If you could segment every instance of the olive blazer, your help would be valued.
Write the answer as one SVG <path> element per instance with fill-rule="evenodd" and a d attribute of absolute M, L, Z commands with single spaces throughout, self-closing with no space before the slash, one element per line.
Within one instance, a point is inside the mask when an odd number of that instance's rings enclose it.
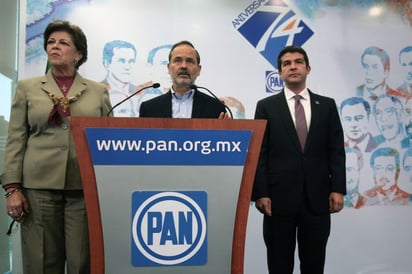
<path fill-rule="evenodd" d="M 51 69 L 46 75 L 19 81 L 17 87 L 15 96 L 12 103 L 5 157 L 4 171 L 1 177 L 2 185 L 13 183 L 22 183 L 24 188 L 39 189 L 82 189 L 80 174 L 76 153 L 72 137 L 68 117 L 63 118 L 61 124 L 52 126 L 48 124 L 49 115 L 54 103 L 46 92 L 53 94 L 59 98 L 63 96 L 51 74 Z M 108 92 L 104 84 L 85 79 L 76 73 L 73 83 L 68 93 L 69 98 L 81 93 L 80 97 L 70 104 L 71 116 L 85 116 L 92 117 L 106 116 L 111 108 Z"/>

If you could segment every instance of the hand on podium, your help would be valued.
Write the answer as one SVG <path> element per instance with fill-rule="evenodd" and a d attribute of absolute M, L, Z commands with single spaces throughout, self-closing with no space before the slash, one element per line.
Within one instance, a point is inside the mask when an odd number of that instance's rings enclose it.
<path fill-rule="evenodd" d="M 232 118 L 228 112 L 221 112 L 219 115 L 218 119 L 232 119 Z"/>

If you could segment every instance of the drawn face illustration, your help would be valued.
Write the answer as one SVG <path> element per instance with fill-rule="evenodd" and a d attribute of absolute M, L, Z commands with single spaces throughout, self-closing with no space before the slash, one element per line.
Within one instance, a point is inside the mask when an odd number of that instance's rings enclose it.
<path fill-rule="evenodd" d="M 384 84 L 385 82 L 386 76 L 387 76 L 384 69 L 384 66 L 381 60 L 378 56 L 374 55 L 366 54 L 363 58 L 362 62 L 365 74 L 365 84 L 368 89 L 374 89 Z"/>
<path fill-rule="evenodd" d="M 386 140 L 390 141 L 396 138 L 400 134 L 402 133 L 402 120 L 400 111 L 399 107 L 396 103 L 392 102 L 389 97 L 385 97 L 376 102 L 375 115 L 377 126 L 379 130 Z"/>
<path fill-rule="evenodd" d="M 404 74 L 404 78 L 406 83 L 410 85 L 412 85 L 412 51 L 410 52 L 405 52 L 400 55 L 400 62 L 401 68 Z"/>
<path fill-rule="evenodd" d="M 381 187 L 382 189 L 387 190 L 391 187 L 396 184 L 396 165 L 395 160 L 393 156 L 380 156 L 375 159 L 374 167 L 373 165 L 375 183 L 376 185 Z"/>
<path fill-rule="evenodd" d="M 343 125 L 345 133 L 349 139 L 355 141 L 360 139 L 367 134 L 368 122 L 368 115 L 363 105 L 361 104 L 356 104 L 354 105 L 347 105 L 343 107 L 341 112 L 342 120 Z"/>
<path fill-rule="evenodd" d="M 113 48 L 113 55 L 112 59 L 110 63 L 106 64 L 106 68 L 109 72 L 112 77 L 117 80 L 123 83 L 129 83 L 133 67 L 135 63 L 135 54 L 132 48 Z"/>

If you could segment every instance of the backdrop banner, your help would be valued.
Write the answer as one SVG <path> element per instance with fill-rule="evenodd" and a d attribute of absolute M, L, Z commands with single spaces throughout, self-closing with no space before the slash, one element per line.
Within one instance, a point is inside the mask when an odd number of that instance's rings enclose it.
<path fill-rule="evenodd" d="M 123 103 L 114 112 L 115 116 L 138 117 L 140 102 L 166 92 L 172 84 L 167 71 L 168 55 L 172 44 L 184 40 L 191 41 L 200 53 L 202 69 L 196 84 L 211 90 L 230 107 L 236 119 L 253 119 L 257 100 L 280 92 L 284 86 L 277 69 L 277 55 L 284 46 L 293 44 L 301 46 L 307 51 L 312 69 L 308 79 L 308 86 L 313 92 L 334 98 L 344 127 L 347 162 L 347 193 L 343 212 L 332 216 L 332 230 L 328 246 L 325 273 L 334 274 L 363 273 L 412 273 L 412 200 L 412 99 L 412 8 L 410 1 L 388 0 L 289 0 L 160 0 L 155 2 L 138 0 L 24 0 L 21 10 L 22 29 L 19 79 L 45 74 L 47 60 L 43 45 L 43 32 L 47 24 L 55 19 L 68 20 L 82 28 L 88 39 L 88 61 L 78 70 L 83 76 L 107 84 L 113 106 L 142 87 L 156 83 L 162 84 L 159 88 L 149 88 Z M 266 273 L 265 249 L 262 237 L 262 217 L 251 203 L 247 234 L 245 261 L 245 274 Z M 296 263 L 295 274 L 299 272 Z"/>

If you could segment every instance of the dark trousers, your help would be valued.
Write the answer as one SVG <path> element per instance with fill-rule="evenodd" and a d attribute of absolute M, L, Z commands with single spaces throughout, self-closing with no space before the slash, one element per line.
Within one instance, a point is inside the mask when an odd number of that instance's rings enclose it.
<path fill-rule="evenodd" d="M 265 216 L 263 224 L 263 233 L 264 239 L 267 249 L 267 263 L 270 274 L 292 274 L 294 267 L 294 258 L 296 242 L 298 243 L 298 251 L 300 263 L 300 269 L 302 274 L 324 274 L 324 268 L 327 242 L 330 232 L 330 214 L 318 215 L 314 214 L 310 211 L 306 202 L 305 202 L 300 211 L 292 215 L 279 215 Z"/>

